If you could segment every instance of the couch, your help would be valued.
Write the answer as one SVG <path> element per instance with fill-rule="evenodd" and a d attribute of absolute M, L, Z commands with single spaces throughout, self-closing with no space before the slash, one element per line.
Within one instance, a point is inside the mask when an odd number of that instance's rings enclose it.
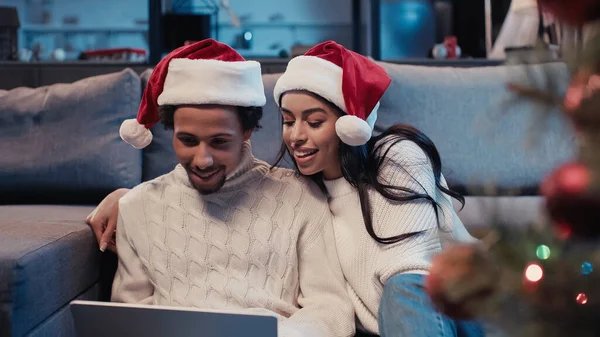
<path fill-rule="evenodd" d="M 144 85 L 151 71 L 126 68 L 106 74 L 97 74 L 69 83 L 58 83 L 37 87 L 18 87 L 0 91 L 0 336 L 75 336 L 68 304 L 75 299 L 108 300 L 116 257 L 111 253 L 101 253 L 85 218 L 105 195 L 116 188 L 133 186 L 167 172 L 175 166 L 176 160 L 171 147 L 171 133 L 158 125 L 152 130 L 155 136 L 153 143 L 144 150 L 137 150 L 120 140 L 118 130 L 122 120 L 135 116 Z M 511 97 L 504 88 L 508 80 L 527 81 L 523 67 L 506 65 L 459 67 L 396 64 L 381 62 L 394 80 L 382 100 L 375 133 L 396 122 L 412 124 L 427 133 L 436 144 L 443 160 L 443 171 L 450 185 L 467 196 L 466 207 L 457 213 L 469 229 L 475 231 L 494 222 L 515 226 L 525 225 L 540 216 L 540 199 L 537 193 L 538 184 L 544 175 L 558 164 L 570 159 L 574 152 L 573 134 L 558 114 L 546 116 L 527 101 L 504 105 Z M 263 77 L 268 100 L 262 122 L 263 129 L 254 133 L 251 140 L 256 157 L 272 162 L 280 146 L 280 118 L 272 97 L 272 90 L 279 73 L 265 73 Z M 566 83 L 570 75 L 562 62 L 528 66 L 529 74 L 541 84 L 549 73 Z M 535 129 L 543 124 L 544 128 L 533 145 L 525 147 Z"/>

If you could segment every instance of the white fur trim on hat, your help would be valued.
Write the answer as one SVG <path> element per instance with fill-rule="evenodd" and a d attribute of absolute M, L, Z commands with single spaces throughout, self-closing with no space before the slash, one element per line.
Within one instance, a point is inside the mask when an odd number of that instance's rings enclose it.
<path fill-rule="evenodd" d="M 208 59 L 190 59 L 182 58 L 170 60 L 162 92 L 157 100 L 159 105 L 206 104 L 214 104 L 250 107 L 266 105 L 260 62 L 252 61 L 244 61 L 230 62 Z"/>
<path fill-rule="evenodd" d="M 347 111 L 342 90 L 342 68 L 331 62 L 315 56 L 306 56 L 298 56 L 289 61 L 286 71 L 278 79 L 274 89 L 274 96 L 276 104 L 279 105 L 281 95 L 287 91 L 296 90 L 306 90 L 315 93 L 329 101 L 347 113 Z"/>
<path fill-rule="evenodd" d="M 152 133 L 145 126 L 141 124 L 135 119 L 127 119 L 121 124 L 120 131 L 120 135 L 123 140 L 138 149 L 144 148 L 150 144 L 153 138 Z"/>

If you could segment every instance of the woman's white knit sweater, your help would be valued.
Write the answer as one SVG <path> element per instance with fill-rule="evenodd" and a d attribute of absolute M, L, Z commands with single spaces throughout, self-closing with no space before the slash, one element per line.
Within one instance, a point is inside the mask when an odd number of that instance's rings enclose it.
<path fill-rule="evenodd" d="M 467 231 L 454 210 L 449 196 L 436 188 L 431 163 L 423 151 L 413 142 L 405 140 L 390 147 L 382 148 L 381 154 L 389 148 L 387 159 L 383 164 L 380 173 L 380 182 L 393 186 L 410 188 L 414 191 L 430 195 L 439 205 L 439 228 L 434 208 L 431 203 L 423 199 L 406 202 L 393 201 L 384 197 L 373 188 L 368 191 L 371 207 L 374 231 L 380 237 L 389 237 L 407 233 L 424 231 L 423 234 L 392 244 L 380 244 L 368 234 L 364 223 L 358 191 L 343 178 L 324 182 L 330 196 L 329 205 L 332 212 L 336 244 L 342 268 L 347 281 L 347 289 L 353 302 L 357 316 L 363 328 L 373 333 L 378 333 L 378 311 L 384 286 L 388 279 L 398 273 L 427 274 L 432 256 L 440 251 L 444 242 L 451 238 L 458 241 L 471 241 L 475 240 Z M 442 177 L 442 184 L 446 184 Z"/>

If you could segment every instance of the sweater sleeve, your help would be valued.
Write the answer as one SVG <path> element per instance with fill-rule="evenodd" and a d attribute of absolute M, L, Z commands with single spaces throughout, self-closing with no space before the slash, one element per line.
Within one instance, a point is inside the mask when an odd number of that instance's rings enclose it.
<path fill-rule="evenodd" d="M 111 301 L 116 302 L 144 304 L 152 304 L 154 289 L 144 266 L 136 251 L 134 244 L 128 234 L 134 224 L 126 215 L 127 207 L 123 199 L 119 203 L 119 212 L 117 224 L 116 241 L 116 245 L 118 253 L 118 266 L 113 283 L 112 290 Z"/>
<path fill-rule="evenodd" d="M 414 142 L 404 140 L 392 145 L 386 145 L 381 148 L 381 155 L 386 154 L 380 170 L 379 178 L 380 182 L 391 186 L 409 189 L 417 193 L 430 195 L 439 205 L 437 217 L 433 203 L 425 198 L 408 201 L 397 201 L 386 198 L 378 193 L 370 193 L 373 218 L 373 226 L 376 234 L 380 237 L 389 237 L 408 233 L 423 232 L 417 235 L 393 244 L 379 244 L 376 264 L 377 276 L 383 285 L 393 275 L 401 273 L 413 273 L 424 274 L 428 273 L 432 255 L 441 250 L 441 243 L 440 232 L 453 225 L 452 222 L 458 219 L 449 199 L 439 194 L 435 182 L 432 166 L 424 151 Z"/>
<path fill-rule="evenodd" d="M 300 292 L 298 298 L 298 303 L 301 308 L 279 325 L 279 337 L 320 337 L 353 336 L 355 332 L 355 319 L 353 307 L 345 288 L 345 283 L 339 262 L 333 234 L 330 211 L 325 200 L 321 201 L 323 207 L 312 207 L 313 214 L 322 214 L 311 218 L 320 220 L 308 225 L 306 229 L 301 233 L 298 246 L 299 276 Z"/>
<path fill-rule="evenodd" d="M 463 243 L 475 243 L 480 241 L 472 236 L 466 228 L 455 210 L 451 198 L 447 194 L 443 194 L 441 200 L 438 201 L 444 210 L 450 210 L 445 213 L 451 213 L 452 220 L 450 223 L 451 227 L 446 226 L 441 234 L 442 238 L 442 243 L 444 247 L 449 243 L 454 243 L 458 242 Z M 442 174 L 440 181 L 441 185 L 448 189 L 447 182 Z M 443 192 L 440 191 L 438 194 Z"/>

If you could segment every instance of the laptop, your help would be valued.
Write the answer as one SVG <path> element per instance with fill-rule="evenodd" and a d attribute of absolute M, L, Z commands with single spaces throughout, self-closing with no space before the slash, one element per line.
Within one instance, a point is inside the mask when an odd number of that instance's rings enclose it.
<path fill-rule="evenodd" d="M 273 316 L 236 311 L 218 310 L 210 310 L 191 308 L 130 304 L 76 300 L 69 303 L 74 322 L 77 337 L 129 337 L 134 336 L 157 337 L 277 337 L 277 317 Z"/>

